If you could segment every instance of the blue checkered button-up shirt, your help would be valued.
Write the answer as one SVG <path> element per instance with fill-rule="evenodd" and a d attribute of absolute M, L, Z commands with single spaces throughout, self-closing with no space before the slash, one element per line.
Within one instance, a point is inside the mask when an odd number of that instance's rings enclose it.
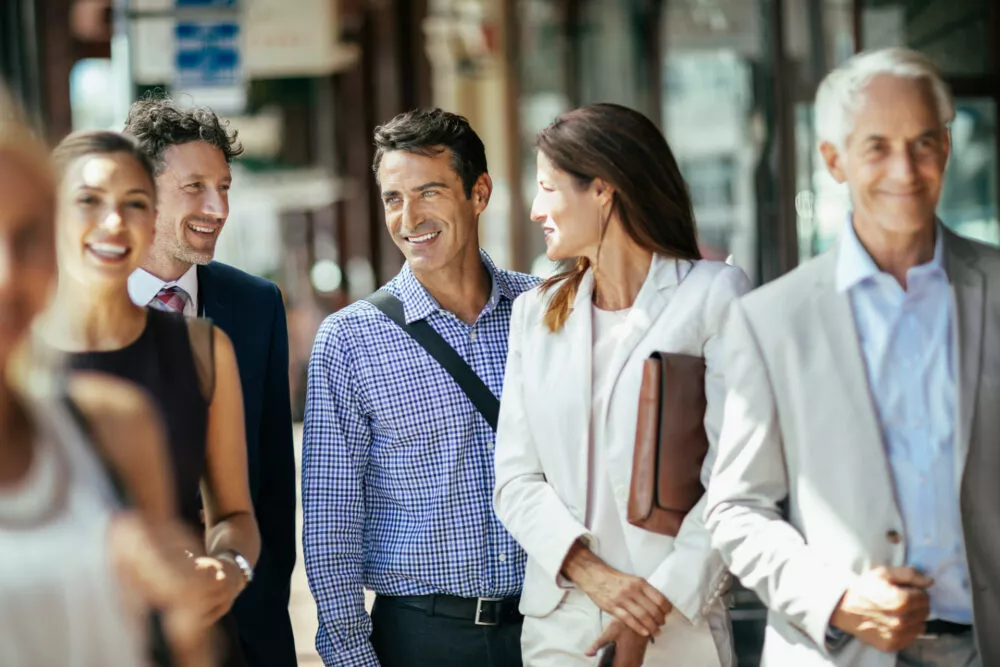
<path fill-rule="evenodd" d="M 305 566 L 320 618 L 316 647 L 327 666 L 379 665 L 369 641 L 371 624 L 364 607 L 363 586 L 381 595 L 416 595 L 440 593 L 466 597 L 506 597 L 520 594 L 525 561 L 524 553 L 492 512 L 494 432 L 446 371 L 400 328 L 370 304 L 362 300 L 326 318 L 317 335 L 309 367 L 302 464 Z M 492 296 L 472 327 L 437 305 L 407 266 L 384 288 L 402 300 L 407 322 L 424 319 L 455 348 L 494 393 L 500 396 L 506 360 L 509 323 L 513 299 L 537 283 L 533 277 L 499 270 L 484 252 L 482 259 L 492 278 Z"/>

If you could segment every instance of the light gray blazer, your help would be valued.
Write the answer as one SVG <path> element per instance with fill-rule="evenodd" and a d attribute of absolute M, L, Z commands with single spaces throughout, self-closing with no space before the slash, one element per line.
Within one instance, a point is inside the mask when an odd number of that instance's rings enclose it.
<path fill-rule="evenodd" d="M 856 576 L 877 565 L 904 565 L 906 556 L 902 522 L 848 297 L 834 288 L 837 247 L 740 300 L 732 308 L 727 329 L 726 401 L 718 456 L 709 491 L 707 524 L 728 566 L 770 609 L 762 664 L 772 667 L 893 667 L 896 658 L 853 640 L 835 654 L 828 653 L 823 642 L 830 617 L 844 591 Z M 1000 665 L 1000 275 L 1000 251 L 944 231 L 946 269 L 955 294 L 958 359 L 957 469 L 964 535 L 973 588 L 975 622 L 983 665 Z"/>

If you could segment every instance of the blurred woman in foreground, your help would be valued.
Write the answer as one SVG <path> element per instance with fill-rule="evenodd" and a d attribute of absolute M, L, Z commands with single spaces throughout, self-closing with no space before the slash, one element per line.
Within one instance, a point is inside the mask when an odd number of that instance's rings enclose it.
<path fill-rule="evenodd" d="M 32 318 L 46 306 L 55 275 L 54 186 L 46 152 L 0 94 L 0 405 L 0 665 L 63 665 L 136 667 L 149 664 L 148 608 L 161 609 L 173 665 L 192 667 L 210 664 L 195 612 L 186 605 L 195 582 L 184 563 L 183 550 L 193 542 L 174 520 L 174 495 L 159 419 L 143 395 L 122 381 L 91 374 L 65 375 L 57 360 L 29 341 Z M 123 510 L 121 499 L 129 498 L 135 510 Z"/>

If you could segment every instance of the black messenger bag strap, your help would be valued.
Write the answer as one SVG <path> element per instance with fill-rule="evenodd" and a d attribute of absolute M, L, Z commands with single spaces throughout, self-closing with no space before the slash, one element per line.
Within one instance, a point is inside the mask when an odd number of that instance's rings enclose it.
<path fill-rule="evenodd" d="M 423 319 L 408 324 L 405 318 L 403 304 L 398 298 L 384 290 L 379 290 L 364 298 L 388 317 L 427 351 L 451 376 L 495 432 L 497 428 L 500 404 L 499 400 L 476 373 L 454 349 Z"/>

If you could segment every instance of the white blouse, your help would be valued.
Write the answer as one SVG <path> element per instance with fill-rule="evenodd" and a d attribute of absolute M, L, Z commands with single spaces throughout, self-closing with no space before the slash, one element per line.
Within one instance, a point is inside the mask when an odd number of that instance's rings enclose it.
<path fill-rule="evenodd" d="M 600 558 L 616 569 L 629 573 L 635 570 L 627 548 L 621 513 L 619 509 L 609 471 L 610 462 L 606 443 L 608 405 L 615 378 L 610 365 L 616 350 L 627 330 L 625 326 L 630 310 L 606 311 L 592 305 L 593 320 L 592 375 L 592 404 L 588 464 L 588 487 L 585 525 L 597 541 L 590 546 Z"/>
<path fill-rule="evenodd" d="M 79 667 L 137 667 L 144 664 L 144 619 L 140 606 L 126 600 L 109 562 L 108 527 L 117 502 L 100 464 L 63 404 L 53 401 L 35 409 L 42 432 L 37 441 L 28 475 L 15 485 L 0 487 L 0 665 Z"/>

